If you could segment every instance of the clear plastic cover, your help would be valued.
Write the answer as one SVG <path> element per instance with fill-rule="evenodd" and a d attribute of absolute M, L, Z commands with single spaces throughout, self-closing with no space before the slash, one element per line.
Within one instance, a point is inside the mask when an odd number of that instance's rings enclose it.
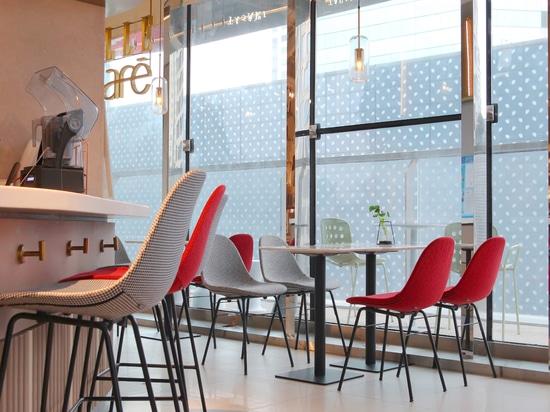
<path fill-rule="evenodd" d="M 88 96 L 70 80 L 71 79 L 56 67 L 54 66 L 39 71 L 34 74 L 28 84 L 26 89 L 39 103 L 42 106 L 45 116 L 57 116 L 66 112 L 69 116 L 69 127 L 76 133 L 72 140 L 77 141 L 82 141 L 86 139 L 98 118 L 98 108 Z M 71 113 L 83 113 L 80 115 L 71 116 Z"/>

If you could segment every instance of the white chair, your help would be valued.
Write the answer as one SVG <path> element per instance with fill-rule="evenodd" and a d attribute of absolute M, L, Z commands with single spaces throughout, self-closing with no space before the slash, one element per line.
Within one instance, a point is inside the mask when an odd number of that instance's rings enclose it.
<path fill-rule="evenodd" d="M 323 244 L 331 244 L 352 243 L 352 238 L 350 226 L 346 220 L 338 218 L 329 217 L 321 219 L 321 235 Z M 348 254 L 343 254 L 328 256 L 328 262 L 340 267 L 349 266 L 351 278 L 351 296 L 355 295 L 356 286 L 359 267 L 365 266 L 366 260 L 353 252 Z M 386 286 L 386 291 L 389 291 L 389 283 L 387 275 L 387 270 L 385 264 L 385 258 L 376 257 L 376 265 L 382 267 Z M 347 323 L 349 323 L 351 314 L 351 310 L 355 308 L 355 305 L 351 305 L 348 314 Z"/>
<path fill-rule="evenodd" d="M 517 334 L 520 334 L 519 309 L 518 294 L 516 270 L 519 258 L 521 247 L 518 243 L 510 246 L 499 270 L 502 272 L 503 289 L 502 302 L 502 340 L 504 340 L 505 334 L 505 324 L 506 302 L 506 284 L 507 274 L 511 272 L 513 279 L 513 283 L 515 302 L 516 322 Z"/>

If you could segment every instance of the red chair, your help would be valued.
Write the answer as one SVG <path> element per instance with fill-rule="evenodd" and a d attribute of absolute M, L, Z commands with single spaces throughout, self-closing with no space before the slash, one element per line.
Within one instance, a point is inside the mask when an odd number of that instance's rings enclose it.
<path fill-rule="evenodd" d="M 207 411 L 201 380 L 199 363 L 195 345 L 189 312 L 189 308 L 186 289 L 205 263 L 209 259 L 217 226 L 227 198 L 224 194 L 226 186 L 220 185 L 215 189 L 206 203 L 187 243 L 183 252 L 175 279 L 163 302 L 167 311 L 165 317 L 173 321 L 173 329 L 175 333 L 173 340 L 178 359 L 180 360 L 182 369 L 195 369 L 197 377 L 203 410 Z M 194 363 L 193 368 L 183 365 L 178 333 L 181 316 L 177 316 L 173 294 L 182 291 L 183 302 L 182 309 L 186 311 L 187 324 Z M 128 266 L 118 266 L 105 267 L 92 271 L 78 274 L 62 280 L 61 282 L 90 279 L 103 279 L 116 280 L 127 272 Z M 123 341 L 123 336 L 120 337 L 120 346 Z"/>
<path fill-rule="evenodd" d="M 229 239 L 233 242 L 240 254 L 246 269 L 250 272 L 252 265 L 254 246 L 254 239 L 250 234 L 242 233 L 231 235 Z"/>
<path fill-rule="evenodd" d="M 401 363 L 404 364 L 407 380 L 410 401 L 413 402 L 413 396 L 406 350 L 408 338 L 410 333 L 410 325 L 405 338 L 402 321 L 405 316 L 411 315 L 410 322 L 411 326 L 416 315 L 420 313 L 425 320 L 426 330 L 433 350 L 435 363 L 438 369 L 443 391 L 447 391 L 439 363 L 436 350 L 430 329 L 428 320 L 424 310 L 436 304 L 443 294 L 449 277 L 454 249 L 454 240 L 450 237 L 441 237 L 431 242 L 422 252 L 407 282 L 401 291 L 364 296 L 354 296 L 347 299 L 348 304 L 362 305 L 357 314 L 338 388 L 340 391 L 344 379 L 354 339 L 362 312 L 366 310 L 371 310 L 385 315 L 385 323 L 380 372 L 380 380 L 383 380 L 384 364 L 389 320 L 390 316 L 396 317 L 398 322 L 402 349 Z"/>
<path fill-rule="evenodd" d="M 455 329 L 455 334 L 462 370 L 464 386 L 467 386 L 467 381 L 463 357 L 461 341 L 456 316 L 456 311 L 462 308 L 466 308 L 467 318 L 471 307 L 474 310 L 493 374 L 496 379 L 497 376 L 479 313 L 475 303 L 484 299 L 491 293 L 499 273 L 500 266 L 506 242 L 503 237 L 492 237 L 483 242 L 475 252 L 465 271 L 456 285 L 446 289 L 438 304 L 438 320 L 436 330 L 436 349 L 438 344 L 441 315 L 442 308 L 450 309 Z M 461 327 L 467 326 L 470 322 L 466 321 Z"/>

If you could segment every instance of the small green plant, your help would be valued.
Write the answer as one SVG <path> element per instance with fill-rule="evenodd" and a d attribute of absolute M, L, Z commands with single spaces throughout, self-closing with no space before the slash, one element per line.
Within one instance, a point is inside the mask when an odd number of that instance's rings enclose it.
<path fill-rule="evenodd" d="M 383 211 L 379 205 L 371 205 L 369 208 L 369 212 L 374 212 L 373 215 L 374 218 L 378 218 L 379 220 L 380 227 L 381 227 L 383 231 L 385 236 L 387 236 L 386 218 L 390 218 L 390 212 Z"/>

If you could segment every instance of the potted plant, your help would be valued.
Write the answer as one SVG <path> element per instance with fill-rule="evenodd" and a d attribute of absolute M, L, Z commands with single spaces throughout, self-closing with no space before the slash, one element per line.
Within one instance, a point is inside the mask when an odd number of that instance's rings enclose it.
<path fill-rule="evenodd" d="M 369 208 L 369 212 L 373 212 L 373 217 L 378 218 L 379 222 L 377 237 L 377 244 L 382 245 L 390 245 L 394 243 L 393 228 L 391 222 L 385 219 L 390 217 L 390 212 L 382 210 L 381 206 L 377 205 L 371 205 Z"/>

